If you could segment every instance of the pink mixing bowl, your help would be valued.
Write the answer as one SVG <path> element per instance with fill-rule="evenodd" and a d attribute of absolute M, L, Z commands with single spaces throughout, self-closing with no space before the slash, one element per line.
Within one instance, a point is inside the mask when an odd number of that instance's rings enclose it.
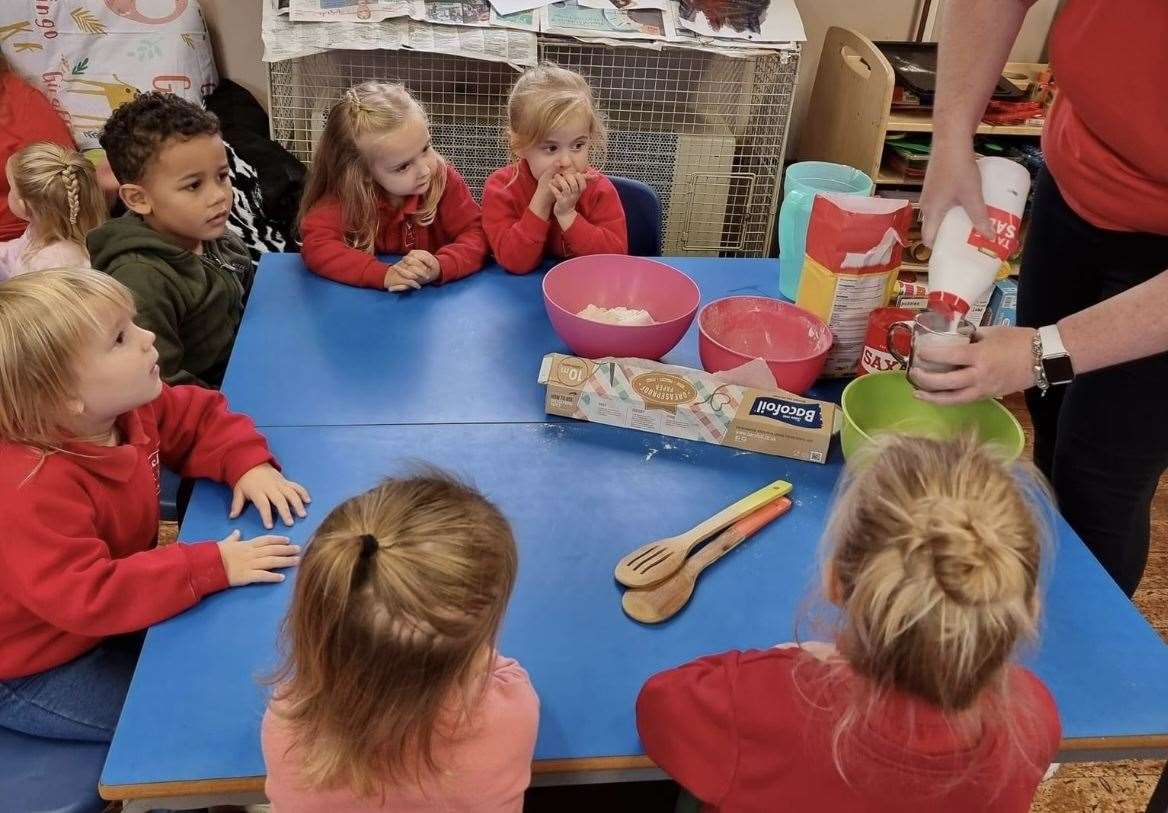
<path fill-rule="evenodd" d="M 619 255 L 593 255 L 569 259 L 553 267 L 543 278 L 543 291 L 546 310 L 554 330 L 576 355 L 588 358 L 609 356 L 659 359 L 678 343 L 693 321 L 700 297 L 697 285 L 681 271 L 651 259 Z M 655 321 L 652 325 L 641 326 L 604 324 L 575 315 L 590 304 L 605 308 L 622 307 L 646 310 Z"/>
<path fill-rule="evenodd" d="M 738 296 L 720 299 L 706 305 L 699 315 L 699 353 L 703 367 L 710 372 L 718 372 L 739 366 L 757 358 L 763 358 L 776 379 L 779 387 L 796 394 L 803 394 L 814 382 L 822 372 L 833 338 L 831 331 L 818 316 L 787 302 L 760 296 Z"/>

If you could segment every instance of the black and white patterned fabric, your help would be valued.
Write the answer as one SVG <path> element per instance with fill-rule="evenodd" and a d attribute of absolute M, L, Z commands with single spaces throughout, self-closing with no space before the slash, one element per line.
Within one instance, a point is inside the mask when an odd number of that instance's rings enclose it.
<path fill-rule="evenodd" d="M 226 144 L 230 175 L 234 190 L 233 207 L 228 219 L 228 227 L 243 240 L 254 262 L 258 262 L 263 253 L 284 251 L 288 241 L 276 223 L 265 215 L 262 191 L 257 171 L 233 150 L 230 144 Z"/>

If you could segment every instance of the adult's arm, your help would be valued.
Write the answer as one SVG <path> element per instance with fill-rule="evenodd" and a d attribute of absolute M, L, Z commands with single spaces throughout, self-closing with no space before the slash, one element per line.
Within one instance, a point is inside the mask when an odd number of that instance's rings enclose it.
<path fill-rule="evenodd" d="M 980 178 L 974 159 L 972 140 L 1028 10 L 1035 0 L 962 0 L 946 5 L 940 42 L 931 152 L 921 199 L 922 239 L 931 246 L 943 217 L 953 206 L 962 205 L 978 230 L 988 235 L 993 233 L 981 192 Z"/>
<path fill-rule="evenodd" d="M 1070 315 L 1057 322 L 1059 332 L 1077 375 L 1168 351 L 1168 269 L 1152 279 L 1079 312 Z M 960 403 L 1021 391 L 1034 385 L 1032 343 L 1034 332 L 1032 328 L 993 327 L 981 330 L 975 343 L 962 346 L 922 346 L 917 353 L 922 360 L 963 366 L 951 373 L 931 373 L 914 370 L 912 377 L 923 390 L 916 393 L 920 399 L 937 403 Z"/>

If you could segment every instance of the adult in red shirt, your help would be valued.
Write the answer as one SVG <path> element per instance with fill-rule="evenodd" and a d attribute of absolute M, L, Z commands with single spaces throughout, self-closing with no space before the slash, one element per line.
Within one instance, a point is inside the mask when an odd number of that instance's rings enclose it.
<path fill-rule="evenodd" d="M 41 92 L 23 80 L 8 64 L 0 54 L 0 242 L 20 237 L 28 223 L 12 213 L 8 205 L 9 183 L 3 169 L 11 155 L 29 144 L 46 141 L 71 149 L 76 148 L 72 136 L 66 123 Z"/>
<path fill-rule="evenodd" d="M 961 369 L 944 374 L 913 372 L 925 401 L 957 403 L 1024 390 L 1035 430 L 1034 460 L 1053 485 L 1064 516 L 1129 597 L 1138 585 L 1147 562 L 1151 499 L 1168 462 L 1168 199 L 1168 4 L 1160 0 L 1068 0 L 1052 27 L 1050 54 L 1059 91 L 1041 140 L 1048 165 L 1037 180 L 1021 266 L 1018 328 L 984 328 L 973 345 L 925 350 L 921 358 L 958 365 Z M 942 36 L 932 152 L 922 198 L 925 240 L 930 243 L 946 211 L 961 204 L 982 231 L 991 233 L 970 142 L 1032 0 L 964 0 L 947 8 Z M 1117 83 L 1102 80 L 1099 65 L 1124 63 L 1133 81 Z"/>

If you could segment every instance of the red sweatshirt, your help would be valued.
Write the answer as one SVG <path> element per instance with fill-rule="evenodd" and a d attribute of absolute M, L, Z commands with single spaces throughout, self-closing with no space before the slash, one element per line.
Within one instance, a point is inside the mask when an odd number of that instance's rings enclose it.
<path fill-rule="evenodd" d="M 1084 219 L 1100 228 L 1168 235 L 1168 92 L 1168 48 L 1164 48 L 1168 25 L 1168 4 L 1161 0 L 1070 0 L 1064 4 L 1050 32 L 1050 54 L 1059 92 L 1042 134 L 1042 146 L 1049 169 L 1068 204 Z M 1121 92 L 1100 79 L 1098 66 L 1123 61 L 1127 75 L 1140 78 L 1124 83 Z"/>
<path fill-rule="evenodd" d="M 566 258 L 596 254 L 628 254 L 627 226 L 621 201 L 611 181 L 599 173 L 588 183 L 577 204 L 577 217 L 565 233 L 554 216 L 546 221 L 527 209 L 538 185 L 526 161 L 520 161 L 518 171 L 513 164 L 497 170 L 486 180 L 483 196 L 483 225 L 492 251 L 499 264 L 511 273 L 525 274 L 535 269 L 549 255 Z"/>
<path fill-rule="evenodd" d="M 68 126 L 62 117 L 43 94 L 11 69 L 0 75 L 0 241 L 8 241 L 24 233 L 27 223 L 12 213 L 8 205 L 9 184 L 3 169 L 10 157 L 18 150 L 33 143 L 47 141 L 74 150 L 74 142 Z"/>
<path fill-rule="evenodd" d="M 725 653 L 704 658 L 651 677 L 637 700 L 637 725 L 648 756 L 711 810 L 739 813 L 790 811 L 894 813 L 941 811 L 948 813 L 1026 813 L 1044 772 L 1057 752 L 1061 734 L 1057 710 L 1049 692 L 1033 674 L 1019 667 L 1010 667 L 1008 693 L 1018 740 L 1004 726 L 989 724 L 975 737 L 956 732 L 946 714 L 924 700 L 897 693 L 871 715 L 856 722 L 842 742 L 840 752 L 847 780 L 836 769 L 832 748 L 833 728 L 848 697 L 848 682 L 828 680 L 832 667 L 797 648 Z"/>
<path fill-rule="evenodd" d="M 392 207 L 384 196 L 379 200 L 379 228 L 375 241 L 375 253 L 403 255 L 414 249 L 429 251 L 439 260 L 441 283 L 462 278 L 481 269 L 487 255 L 487 243 L 481 225 L 481 211 L 462 177 L 452 165 L 447 164 L 446 188 L 439 204 L 435 221 L 428 226 L 417 225 L 409 218 L 421 201 L 420 195 L 409 198 L 399 207 Z M 372 255 L 348 245 L 345 240 L 340 203 L 336 198 L 325 198 L 312 208 L 301 223 L 302 256 L 309 269 L 320 276 L 349 285 L 383 289 L 387 265 Z"/>
<path fill-rule="evenodd" d="M 155 401 L 119 417 L 122 444 L 112 447 L 77 442 L 44 457 L 25 446 L 0 441 L 0 513 L 5 527 L 0 535 L 0 680 L 30 675 L 64 663 L 91 649 L 107 636 L 138 630 L 182 612 L 209 594 L 229 586 L 216 542 L 156 546 L 159 517 L 159 462 L 189 477 L 204 477 L 233 484 L 252 467 L 275 460 L 249 417 L 228 412 L 223 395 L 198 386 L 166 387 Z"/>

